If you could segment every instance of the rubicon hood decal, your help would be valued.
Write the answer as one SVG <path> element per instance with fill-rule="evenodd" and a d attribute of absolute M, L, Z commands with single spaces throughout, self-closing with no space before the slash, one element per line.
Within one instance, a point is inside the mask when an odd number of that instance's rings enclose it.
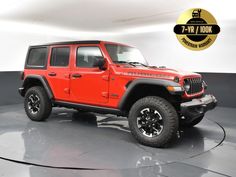
<path fill-rule="evenodd" d="M 149 73 L 135 72 L 122 72 L 119 74 L 129 76 L 139 76 L 152 77 L 161 78 L 170 79 L 174 79 L 174 76 L 172 76 L 161 74 L 155 74 Z"/>

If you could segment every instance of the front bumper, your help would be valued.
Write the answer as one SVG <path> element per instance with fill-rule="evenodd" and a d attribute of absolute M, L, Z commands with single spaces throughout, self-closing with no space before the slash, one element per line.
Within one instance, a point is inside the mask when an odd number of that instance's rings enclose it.
<path fill-rule="evenodd" d="M 198 118 L 202 116 L 204 116 L 205 112 L 206 112 L 215 108 L 217 104 L 217 102 L 216 98 L 212 95 L 205 95 L 204 97 L 197 99 L 193 99 L 192 101 L 181 103 L 180 107 L 181 113 L 181 115 L 188 119 L 193 119 L 191 120 Z"/>

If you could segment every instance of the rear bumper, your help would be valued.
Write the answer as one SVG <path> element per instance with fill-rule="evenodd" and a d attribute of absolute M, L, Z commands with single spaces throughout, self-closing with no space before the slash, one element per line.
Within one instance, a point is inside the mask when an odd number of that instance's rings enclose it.
<path fill-rule="evenodd" d="M 216 98 L 212 95 L 205 95 L 204 97 L 197 99 L 193 99 L 192 101 L 181 103 L 180 107 L 181 109 L 181 115 L 188 119 L 192 119 L 192 120 L 200 117 L 204 115 L 205 113 L 206 112 L 215 108 L 217 104 L 217 102 Z"/>
<path fill-rule="evenodd" d="M 17 89 L 19 90 L 18 91 L 21 96 L 24 97 L 25 91 L 24 93 L 24 88 L 22 87 Z"/>

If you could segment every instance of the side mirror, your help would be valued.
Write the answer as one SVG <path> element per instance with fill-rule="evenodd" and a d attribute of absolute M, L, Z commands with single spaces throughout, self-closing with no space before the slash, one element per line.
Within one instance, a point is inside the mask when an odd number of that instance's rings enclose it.
<path fill-rule="evenodd" d="M 101 70 L 105 70 L 106 69 L 105 64 L 106 63 L 104 58 L 102 57 L 96 57 L 95 62 L 94 60 L 94 65 L 92 66 L 97 67 Z"/>

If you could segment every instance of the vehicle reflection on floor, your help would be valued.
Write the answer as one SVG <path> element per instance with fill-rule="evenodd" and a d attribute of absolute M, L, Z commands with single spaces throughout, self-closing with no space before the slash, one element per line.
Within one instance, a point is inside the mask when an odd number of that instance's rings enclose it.
<path fill-rule="evenodd" d="M 9 112 L 0 112 L 0 156 L 6 158 L 24 162 L 31 163 L 30 171 L 32 177 L 36 169 L 38 175 L 41 168 L 37 168 L 37 165 L 43 166 L 47 166 L 55 168 L 64 168 L 64 170 L 73 169 L 78 169 L 82 168 L 94 170 L 120 170 L 115 176 L 123 176 L 130 173 L 135 176 L 149 176 L 151 170 L 154 177 L 164 173 L 166 167 L 176 162 L 199 155 L 217 146 L 222 140 L 224 136 L 223 130 L 216 124 L 209 120 L 205 120 L 195 128 L 190 129 L 180 130 L 176 136 L 178 137 L 169 148 L 164 149 L 152 148 L 138 144 L 131 134 L 128 125 L 127 118 L 110 115 L 103 115 L 76 111 L 59 108 L 54 110 L 51 117 L 45 122 L 34 122 L 29 120 L 22 109 L 10 109 Z M 58 176 L 62 176 L 59 171 L 54 171 Z M 139 169 L 133 171 L 132 169 Z"/>

